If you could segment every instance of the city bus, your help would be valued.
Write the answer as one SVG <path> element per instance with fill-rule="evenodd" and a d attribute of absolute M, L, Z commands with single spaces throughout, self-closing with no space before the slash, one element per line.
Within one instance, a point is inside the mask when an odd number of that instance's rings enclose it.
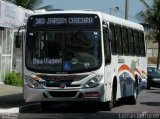
<path fill-rule="evenodd" d="M 147 64 L 144 34 L 144 29 L 142 25 L 107 14 L 96 11 L 86 10 L 71 10 L 69 11 L 53 11 L 40 13 L 36 13 L 30 16 L 26 25 L 26 35 L 23 41 L 23 63 L 24 91 L 24 98 L 26 102 L 38 101 L 41 102 L 41 107 L 46 110 L 51 109 L 53 104 L 60 102 L 92 102 L 101 105 L 104 109 L 111 110 L 115 102 L 120 99 L 126 97 L 131 104 L 136 104 L 136 98 L 140 91 L 146 87 L 147 69 Z"/>

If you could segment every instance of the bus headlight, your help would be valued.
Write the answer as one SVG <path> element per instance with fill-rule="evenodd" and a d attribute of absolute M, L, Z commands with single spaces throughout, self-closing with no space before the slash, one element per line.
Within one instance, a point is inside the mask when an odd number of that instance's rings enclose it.
<path fill-rule="evenodd" d="M 91 88 L 95 87 L 99 85 L 99 83 L 103 77 L 103 75 L 98 75 L 96 76 L 91 79 L 85 84 L 83 88 Z"/>
<path fill-rule="evenodd" d="M 33 88 L 42 89 L 43 87 L 40 83 L 31 77 L 29 76 L 25 76 L 25 79 L 29 87 Z"/>

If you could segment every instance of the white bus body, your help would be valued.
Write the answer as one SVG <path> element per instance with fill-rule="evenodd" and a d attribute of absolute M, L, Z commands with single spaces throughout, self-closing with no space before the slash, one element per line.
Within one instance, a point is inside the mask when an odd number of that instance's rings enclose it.
<path fill-rule="evenodd" d="M 145 81 L 147 77 L 147 61 L 145 53 L 144 30 L 141 25 L 116 17 L 104 13 L 92 11 L 56 11 L 54 12 L 50 12 L 35 14 L 30 17 L 27 24 L 26 34 L 26 38 L 23 43 L 23 52 L 24 88 L 24 97 L 26 102 L 37 101 L 42 101 L 42 107 L 49 106 L 47 102 L 65 101 L 69 102 L 78 101 L 87 101 L 102 102 L 111 109 L 115 100 L 124 97 L 131 97 L 130 99 L 132 103 L 136 103 L 136 98 L 139 92 L 146 86 Z M 133 35 L 133 40 L 129 37 L 134 33 L 139 35 Z M 131 39 L 125 41 L 123 38 Z M 119 27 L 120 32 L 116 31 Z M 135 41 L 137 37 L 139 41 Z M 117 40 L 118 37 L 122 39 Z M 44 53 L 41 52 L 45 49 Z"/>

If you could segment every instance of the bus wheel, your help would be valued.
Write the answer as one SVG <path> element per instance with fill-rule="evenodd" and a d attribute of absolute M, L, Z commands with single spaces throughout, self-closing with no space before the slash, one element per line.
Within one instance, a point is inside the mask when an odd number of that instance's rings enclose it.
<path fill-rule="evenodd" d="M 44 110 L 48 111 L 52 109 L 52 102 L 42 101 L 41 104 L 41 109 Z"/>
<path fill-rule="evenodd" d="M 136 105 L 137 101 L 138 89 L 138 85 L 135 81 L 134 88 L 134 92 L 133 96 L 129 97 L 130 99 L 129 100 L 130 104 L 135 105 Z"/>
<path fill-rule="evenodd" d="M 105 111 L 110 111 L 113 107 L 113 101 L 112 100 L 105 102 L 101 103 L 101 109 L 103 109 Z"/>
<path fill-rule="evenodd" d="M 106 106 L 107 106 L 106 109 L 108 111 L 112 110 L 113 106 L 113 96 L 112 95 L 112 100 L 107 102 L 105 103 L 107 103 Z"/>

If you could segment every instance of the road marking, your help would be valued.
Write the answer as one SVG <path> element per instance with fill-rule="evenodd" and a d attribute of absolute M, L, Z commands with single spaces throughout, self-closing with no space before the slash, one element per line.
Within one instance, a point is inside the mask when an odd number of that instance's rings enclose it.
<path fill-rule="evenodd" d="M 1 113 L 19 113 L 19 108 L 17 107 L 13 107 L 15 108 L 3 109 L 1 107 L 0 112 Z"/>

